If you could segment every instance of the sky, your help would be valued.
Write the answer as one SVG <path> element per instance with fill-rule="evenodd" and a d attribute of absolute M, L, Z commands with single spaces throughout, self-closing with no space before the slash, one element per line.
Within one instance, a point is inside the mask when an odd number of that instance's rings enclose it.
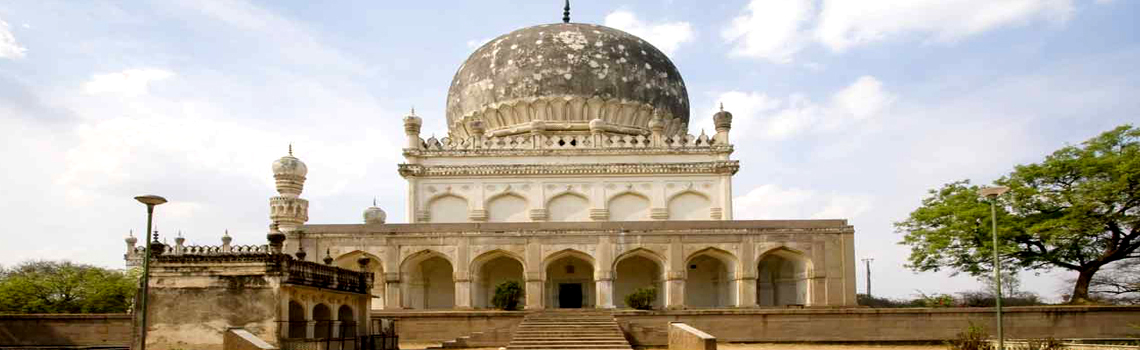
<path fill-rule="evenodd" d="M 310 169 L 303 196 L 310 201 L 310 223 L 356 223 L 375 197 L 392 222 L 404 222 L 406 185 L 395 170 L 402 159 L 402 118 L 413 107 L 424 120 L 423 137 L 445 135 L 445 96 L 453 74 L 475 47 L 521 27 L 561 21 L 562 1 L 457 1 L 116 1 L 82 2 L 44 0 L 0 2 L 0 160 L 0 214 L 6 228 L 0 235 L 0 265 L 10 266 L 29 259 L 63 259 L 121 269 L 125 236 L 145 230 L 145 208 L 132 197 L 153 192 L 171 200 L 156 209 L 155 224 L 165 240 L 181 232 L 189 243 L 216 245 L 227 230 L 237 244 L 262 244 L 268 223 L 268 198 L 275 194 L 270 166 L 290 145 Z M 732 138 L 741 167 L 733 182 L 736 219 L 846 218 L 856 227 L 856 258 L 871 258 L 872 295 L 909 299 L 920 293 L 955 293 L 982 288 L 972 276 L 915 272 L 904 268 L 909 251 L 892 225 L 917 207 L 928 190 L 962 178 L 985 185 L 1021 164 L 1038 162 L 1057 148 L 1078 143 L 1116 126 L 1140 121 L 1140 20 L 1140 1 L 1124 0 L 617 0 L 573 0 L 573 21 L 616 27 L 646 39 L 674 59 L 688 87 L 692 107 L 690 132 L 713 131 L 711 116 L 720 102 L 735 115 Z M 1074 274 L 1058 270 L 1021 272 L 1023 288 L 1055 301 Z M 861 262 L 856 274 L 862 294 L 867 271 Z"/>

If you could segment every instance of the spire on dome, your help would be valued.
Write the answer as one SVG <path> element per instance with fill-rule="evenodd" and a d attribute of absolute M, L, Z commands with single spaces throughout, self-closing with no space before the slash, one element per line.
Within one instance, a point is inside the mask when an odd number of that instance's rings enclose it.
<path fill-rule="evenodd" d="M 562 19 L 564 23 L 570 23 L 570 4 L 569 0 L 566 0 L 564 10 L 563 17 Z"/>
<path fill-rule="evenodd" d="M 288 155 L 291 156 L 293 155 L 292 143 L 289 143 L 288 146 Z"/>

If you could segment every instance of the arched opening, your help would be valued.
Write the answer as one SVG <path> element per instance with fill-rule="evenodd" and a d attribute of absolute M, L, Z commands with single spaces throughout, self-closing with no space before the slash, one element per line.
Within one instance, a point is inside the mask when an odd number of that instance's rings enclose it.
<path fill-rule="evenodd" d="M 472 290 L 473 307 L 480 308 L 490 308 L 494 307 L 492 300 L 499 284 L 509 281 L 515 281 L 523 288 L 525 293 L 524 267 L 520 260 L 516 257 L 500 251 L 494 251 L 483 255 L 473 261 L 470 271 L 475 279 Z M 519 305 L 523 305 L 523 301 L 519 300 Z"/>
<path fill-rule="evenodd" d="M 613 198 L 608 202 L 607 207 L 609 211 L 611 221 L 639 221 L 648 220 L 649 199 L 641 195 L 633 193 L 624 193 Z"/>
<path fill-rule="evenodd" d="M 685 306 L 693 308 L 705 308 L 728 307 L 732 306 L 736 303 L 735 296 L 735 271 L 736 259 L 730 253 L 710 249 L 696 254 L 689 258 L 686 263 Z"/>
<path fill-rule="evenodd" d="M 550 257 L 545 265 L 547 305 L 554 308 L 589 308 L 595 306 L 595 291 L 593 259 L 583 253 L 575 251 L 565 251 Z"/>
<path fill-rule="evenodd" d="M 331 312 L 328 306 L 321 304 L 316 304 L 313 309 L 313 320 L 316 321 L 314 328 L 314 337 L 318 339 L 328 338 L 331 337 L 332 324 L 331 319 Z"/>
<path fill-rule="evenodd" d="M 468 222 L 468 204 L 466 200 L 460 197 L 453 195 L 445 195 L 431 200 L 429 204 L 430 222 L 442 223 L 463 222 Z"/>
<path fill-rule="evenodd" d="M 528 216 L 528 205 L 526 199 L 520 196 L 513 194 L 506 194 L 494 198 L 487 203 L 488 217 L 488 222 L 524 222 L 529 221 Z"/>
<path fill-rule="evenodd" d="M 358 262 L 360 257 L 367 257 L 370 259 L 368 264 L 364 266 L 364 271 L 373 273 L 371 293 L 372 297 L 371 309 L 383 309 L 385 304 L 386 287 L 382 262 L 377 256 L 357 250 L 349 253 L 338 256 L 334 261 L 333 265 L 346 269 L 356 271 L 362 271 Z"/>
<path fill-rule="evenodd" d="M 305 315 L 305 308 L 299 303 L 290 299 L 288 306 L 288 325 L 287 338 L 307 338 L 307 321 Z"/>
<path fill-rule="evenodd" d="M 580 195 L 573 193 L 565 193 L 555 197 L 548 202 L 547 207 L 549 214 L 549 220 L 553 222 L 580 222 L 589 220 L 589 203 L 588 199 Z"/>
<path fill-rule="evenodd" d="M 424 251 L 408 259 L 404 264 L 404 269 L 403 273 L 406 278 L 403 306 L 415 309 L 449 309 L 455 306 L 455 285 L 453 277 L 453 265 L 445 258 L 436 252 Z"/>
<path fill-rule="evenodd" d="M 341 305 L 338 310 L 339 332 L 338 331 L 339 336 L 343 338 L 356 336 L 355 330 L 357 326 L 352 308 L 347 305 Z"/>
<path fill-rule="evenodd" d="M 614 269 L 614 304 L 626 307 L 632 307 L 625 302 L 626 296 L 633 293 L 640 288 L 652 287 L 656 289 L 656 298 L 654 302 L 654 308 L 662 308 L 665 293 L 662 264 L 658 258 L 648 253 L 632 253 L 618 259 Z"/>
<path fill-rule="evenodd" d="M 669 220 L 710 220 L 710 201 L 706 196 L 692 192 L 686 192 L 671 198 L 668 204 L 669 216 Z"/>
<path fill-rule="evenodd" d="M 757 297 L 759 306 L 773 306 L 806 305 L 810 304 L 809 290 L 810 266 L 809 260 L 801 254 L 788 250 L 780 249 L 767 254 L 761 258 L 758 264 Z"/>

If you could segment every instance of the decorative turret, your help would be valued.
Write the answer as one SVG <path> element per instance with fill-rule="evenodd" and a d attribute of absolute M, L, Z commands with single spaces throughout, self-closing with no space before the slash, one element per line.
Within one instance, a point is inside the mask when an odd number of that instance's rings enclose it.
<path fill-rule="evenodd" d="M 280 195 L 270 198 L 271 209 L 270 216 L 273 223 L 277 224 L 281 231 L 287 232 L 294 231 L 308 220 L 307 211 L 308 201 L 299 197 L 302 192 L 307 173 L 307 166 L 297 158 L 293 157 L 291 144 L 288 155 L 281 158 L 274 162 L 272 166 L 277 189 Z"/>
<path fill-rule="evenodd" d="M 136 244 L 139 240 L 133 236 L 133 230 L 131 230 L 128 237 L 124 239 L 127 246 L 127 250 L 125 258 L 129 261 L 135 253 L 136 249 Z"/>
<path fill-rule="evenodd" d="M 384 224 L 386 220 L 386 214 L 381 208 L 377 207 L 375 199 L 373 201 L 373 205 L 365 210 L 363 214 L 363 219 L 366 224 Z"/>
<path fill-rule="evenodd" d="M 404 123 L 405 132 L 407 136 L 407 144 L 406 148 L 413 149 L 417 149 L 421 148 L 422 143 L 419 136 L 422 125 L 422 119 L 415 114 L 415 110 L 413 106 L 410 114 L 403 119 Z"/>
<path fill-rule="evenodd" d="M 719 112 L 715 113 L 713 117 L 716 134 L 714 138 L 717 144 L 721 144 L 725 145 L 730 144 L 729 139 L 729 132 L 731 128 L 732 118 L 732 114 L 724 110 L 724 106 L 721 102 Z"/>

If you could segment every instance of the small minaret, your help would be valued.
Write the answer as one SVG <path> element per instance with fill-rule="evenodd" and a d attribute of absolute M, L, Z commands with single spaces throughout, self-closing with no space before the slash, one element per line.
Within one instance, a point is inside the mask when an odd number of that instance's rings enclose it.
<path fill-rule="evenodd" d="M 732 114 L 724 110 L 724 106 L 721 102 L 719 112 L 715 113 L 713 117 L 716 133 L 714 137 L 714 145 L 730 145 L 729 136 L 729 132 L 731 128 L 732 118 Z"/>
<path fill-rule="evenodd" d="M 279 228 L 283 232 L 287 233 L 296 230 L 308 220 L 307 212 L 308 206 L 307 200 L 300 198 L 307 172 L 307 166 L 297 158 L 293 157 L 291 144 L 288 155 L 276 160 L 272 165 L 276 186 L 279 196 L 270 198 L 270 218 Z"/>
<path fill-rule="evenodd" d="M 407 138 L 407 142 L 406 149 L 418 149 L 422 148 L 422 142 L 419 135 L 422 127 L 422 119 L 415 114 L 415 110 L 413 107 L 410 114 L 403 119 L 405 131 Z"/>
<path fill-rule="evenodd" d="M 124 240 L 127 246 L 127 251 L 125 257 L 126 260 L 131 260 L 133 257 L 134 259 L 136 243 L 139 241 L 133 235 L 133 230 L 131 230 L 128 237 L 127 236 Z"/>

